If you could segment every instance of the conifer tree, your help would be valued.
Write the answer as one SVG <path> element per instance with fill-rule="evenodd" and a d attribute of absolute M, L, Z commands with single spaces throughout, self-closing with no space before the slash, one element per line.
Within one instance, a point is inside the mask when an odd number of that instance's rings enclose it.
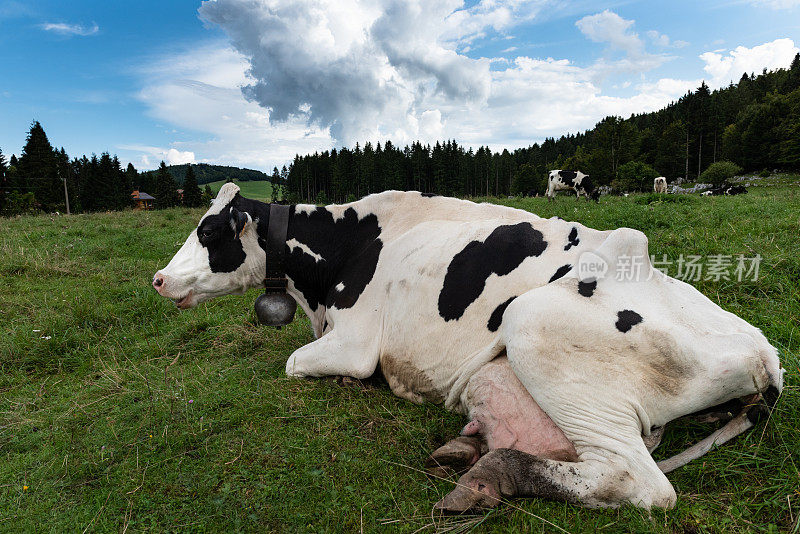
<path fill-rule="evenodd" d="M 64 204 L 62 183 L 58 175 L 58 170 L 55 152 L 47 137 L 39 121 L 34 121 L 28 133 L 18 165 L 19 180 L 24 191 L 29 191 L 34 193 L 36 201 L 47 211 L 54 210 Z"/>
<path fill-rule="evenodd" d="M 9 191 L 9 180 L 5 158 L 1 149 L 0 151 L 0 214 L 4 211 L 6 204 Z"/>
<path fill-rule="evenodd" d="M 128 174 L 122 170 L 121 163 L 116 155 L 112 158 L 113 180 L 113 200 L 112 205 L 114 210 L 121 210 L 131 206 L 132 202 L 131 197 L 132 186 L 128 178 Z"/>
<path fill-rule="evenodd" d="M 198 207 L 202 205 L 202 194 L 198 185 L 192 165 L 190 163 L 187 167 L 183 184 L 183 205 L 189 207 Z"/>
<path fill-rule="evenodd" d="M 202 196 L 202 206 L 207 208 L 210 204 L 213 198 L 213 193 L 209 185 L 206 183 Z"/>
<path fill-rule="evenodd" d="M 139 187 L 139 174 L 135 168 L 132 163 L 128 163 L 125 172 L 125 182 L 128 188 L 127 191 L 128 192 L 127 199 L 127 206 L 133 206 L 133 201 L 131 195 L 134 189 Z"/>
<path fill-rule="evenodd" d="M 177 186 L 164 161 L 162 161 L 156 173 L 156 180 L 155 207 L 159 209 L 163 209 L 175 206 L 179 204 L 179 197 L 177 191 Z"/>

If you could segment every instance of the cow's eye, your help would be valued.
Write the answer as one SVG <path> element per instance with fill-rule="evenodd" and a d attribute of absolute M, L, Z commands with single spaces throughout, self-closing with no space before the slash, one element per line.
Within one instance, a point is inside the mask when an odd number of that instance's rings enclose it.
<path fill-rule="evenodd" d="M 213 236 L 214 233 L 213 229 L 203 229 L 201 232 L 201 237 L 207 239 Z"/>

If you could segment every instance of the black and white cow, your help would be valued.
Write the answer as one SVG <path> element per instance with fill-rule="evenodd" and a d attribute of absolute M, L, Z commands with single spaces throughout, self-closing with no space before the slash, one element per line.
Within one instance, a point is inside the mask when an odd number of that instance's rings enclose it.
<path fill-rule="evenodd" d="M 654 179 L 654 193 L 667 193 L 667 182 L 665 177 L 661 176 Z"/>
<path fill-rule="evenodd" d="M 583 194 L 587 200 L 591 198 L 596 201 L 599 201 L 600 192 L 588 175 L 584 174 L 580 171 L 556 170 L 551 170 L 549 174 L 546 195 L 550 200 L 554 200 L 555 192 L 561 190 L 573 190 L 576 194 L 576 198 L 580 198 Z"/>
<path fill-rule="evenodd" d="M 461 435 L 432 453 L 428 467 L 469 468 L 457 487 L 435 506 L 452 511 L 496 505 L 503 496 L 544 496 L 592 506 L 674 506 L 677 496 L 665 473 L 752 426 L 746 408 L 717 433 L 664 464 L 656 464 L 649 453 L 667 422 L 736 399 L 751 400 L 761 394 L 773 401 L 782 388 L 782 370 L 775 350 L 756 327 L 725 311 L 688 284 L 668 277 L 650 266 L 646 236 L 635 230 L 598 231 L 557 218 L 543 219 L 522 210 L 412 192 L 384 192 L 341 206 L 292 205 L 285 245 L 288 290 L 309 317 L 317 340 L 296 350 L 287 360 L 286 373 L 297 378 L 343 375 L 364 379 L 380 368 L 394 393 L 415 402 L 438 402 L 469 417 Z M 265 270 L 269 205 L 241 197 L 235 184 L 226 184 L 200 223 L 168 265 L 155 274 L 153 285 L 160 294 L 175 301 L 179 308 L 189 308 L 214 297 L 261 286 Z M 620 279 L 612 273 L 629 258 L 639 258 L 641 271 L 635 279 Z"/>
<path fill-rule="evenodd" d="M 725 184 L 719 187 L 708 190 L 701 193 L 701 196 L 733 196 L 741 194 L 746 194 L 747 190 L 745 186 L 741 185 L 731 185 Z"/>

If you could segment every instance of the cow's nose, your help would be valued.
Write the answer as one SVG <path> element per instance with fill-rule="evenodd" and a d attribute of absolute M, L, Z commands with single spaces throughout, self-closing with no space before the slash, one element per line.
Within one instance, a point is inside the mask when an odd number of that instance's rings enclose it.
<path fill-rule="evenodd" d="M 152 284 L 154 288 L 158 291 L 160 291 L 160 288 L 163 286 L 164 282 L 164 276 L 157 272 L 153 279 Z"/>

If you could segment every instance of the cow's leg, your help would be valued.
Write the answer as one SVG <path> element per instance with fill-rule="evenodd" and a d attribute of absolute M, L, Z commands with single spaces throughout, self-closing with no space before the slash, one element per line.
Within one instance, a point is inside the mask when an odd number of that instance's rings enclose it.
<path fill-rule="evenodd" d="M 313 342 L 298 349 L 289 358 L 286 365 L 286 374 L 295 377 L 315 377 L 341 375 L 361 379 L 371 376 L 377 367 L 379 356 L 375 340 L 370 337 L 351 329 L 346 330 L 339 326 L 330 330 L 327 334 Z M 366 332 L 371 330 L 365 327 L 361 332 Z"/>
<path fill-rule="evenodd" d="M 437 509 L 449 512 L 462 512 L 472 509 L 493 507 L 500 503 L 501 499 L 512 497 L 541 497 L 581 504 L 592 507 L 617 507 L 627 502 L 644 508 L 659 507 L 672 508 L 676 500 L 674 489 L 652 460 L 640 438 L 638 444 L 622 454 L 615 454 L 604 457 L 591 455 L 581 462 L 565 462 L 539 458 L 521 451 L 509 449 L 496 449 L 483 456 L 458 482 L 456 488 L 435 505 Z"/>

